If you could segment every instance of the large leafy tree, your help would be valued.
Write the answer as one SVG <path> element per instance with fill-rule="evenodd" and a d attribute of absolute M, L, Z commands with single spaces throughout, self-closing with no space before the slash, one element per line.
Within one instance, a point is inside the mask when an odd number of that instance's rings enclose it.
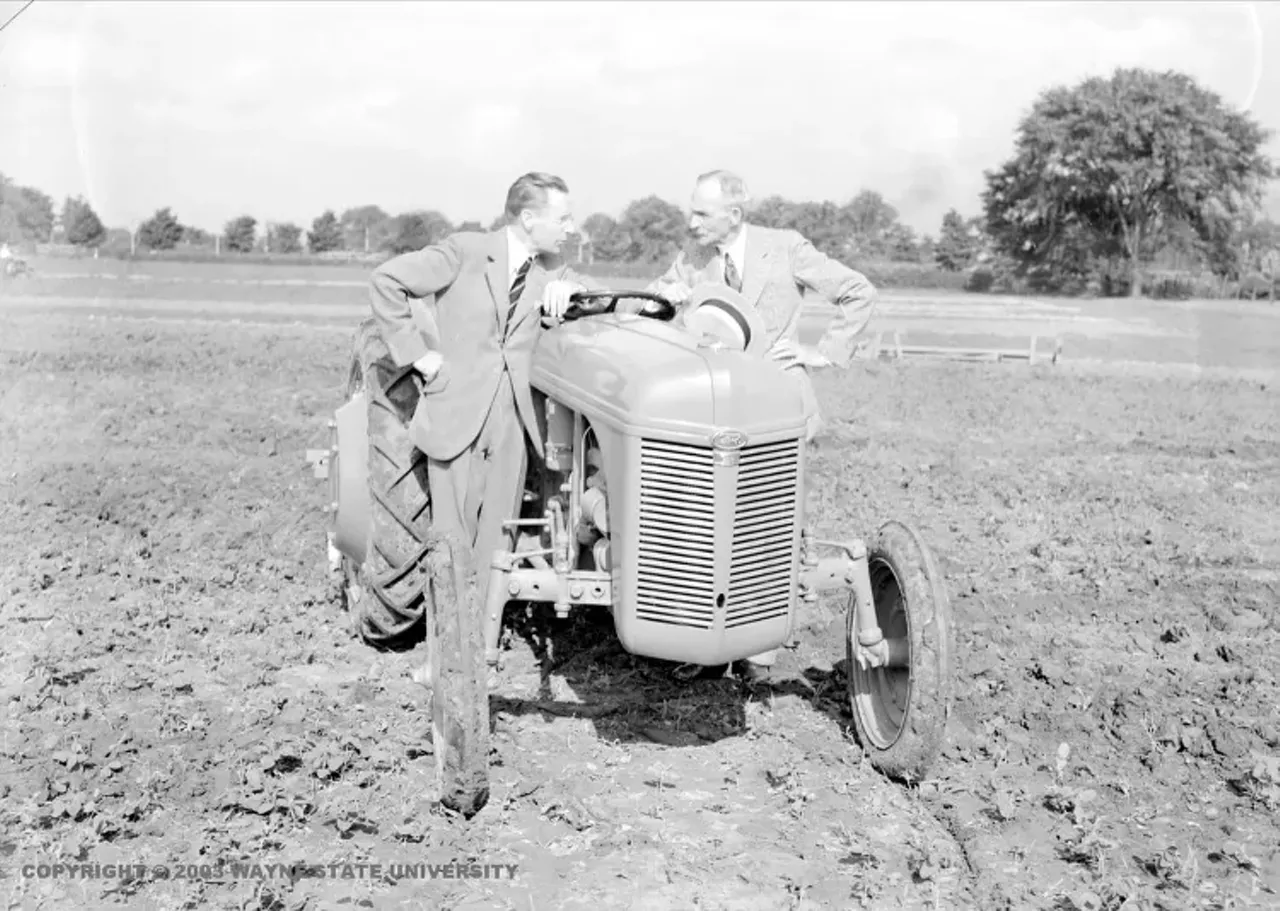
<path fill-rule="evenodd" d="M 227 222 L 224 227 L 223 240 L 228 250 L 233 252 L 242 253 L 252 252 L 257 234 L 257 220 L 253 216 L 245 214 L 237 217 Z"/>
<path fill-rule="evenodd" d="M 291 254 L 299 252 L 302 246 L 301 241 L 302 227 L 290 222 L 274 223 L 269 226 L 266 238 L 267 247 L 272 253 Z"/>
<path fill-rule="evenodd" d="M 1274 164 L 1261 153 L 1270 136 L 1249 114 L 1230 109 L 1220 98 L 1181 73 L 1118 68 L 1110 78 L 1090 78 L 1072 87 L 1057 87 L 1044 92 L 1018 126 L 1013 158 L 985 175 L 984 207 L 989 231 L 998 248 L 1024 265 L 1066 274 L 1082 274 L 1100 259 L 1117 258 L 1127 262 L 1132 296 L 1142 295 L 1141 265 L 1180 225 L 1190 228 L 1210 262 L 1221 268 L 1232 227 L 1256 208 L 1266 183 L 1274 175 Z"/>
<path fill-rule="evenodd" d="M 604 213 L 594 213 L 584 221 L 582 228 L 591 245 L 592 256 L 596 259 L 605 262 L 620 262 L 625 260 L 630 242 L 630 237 L 611 216 Z"/>
<path fill-rule="evenodd" d="M 68 243 L 83 247 L 92 247 L 100 245 L 106 238 L 106 230 L 99 217 L 88 202 L 82 196 L 67 197 L 64 203 L 61 219 Z"/>
<path fill-rule="evenodd" d="M 397 255 L 403 253 L 422 249 L 440 241 L 453 231 L 452 225 L 444 215 L 434 210 L 421 210 L 398 215 L 391 219 L 391 230 L 388 236 L 382 243 L 381 249 Z"/>
<path fill-rule="evenodd" d="M 53 199 L 36 188 L 18 185 L 4 175 L 0 173 L 0 239 L 10 242 L 29 242 L 42 243 L 50 241 L 55 223 Z"/>
<path fill-rule="evenodd" d="M 848 254 L 854 227 L 853 222 L 847 211 L 831 201 L 815 202 L 811 201 L 793 202 L 776 195 L 772 195 L 763 199 L 753 207 L 750 217 L 751 222 L 774 228 L 795 230 L 811 241 L 816 248 L 829 255 L 839 257 Z"/>
<path fill-rule="evenodd" d="M 880 193 L 872 190 L 863 190 L 841 208 L 839 217 L 851 240 L 849 253 L 864 258 L 878 258 L 888 255 L 895 242 L 893 229 L 898 223 L 899 213 Z"/>
<path fill-rule="evenodd" d="M 344 239 L 342 227 L 333 210 L 327 210 L 312 221 L 312 229 L 306 233 L 309 250 L 314 253 L 322 253 L 343 249 Z"/>
<path fill-rule="evenodd" d="M 145 248 L 156 250 L 171 250 L 183 239 L 184 228 L 168 206 L 156 211 L 152 216 L 140 225 L 137 234 L 137 244 Z"/>
<path fill-rule="evenodd" d="M 631 262 L 651 264 L 667 263 L 676 255 L 687 235 L 687 223 L 682 211 L 678 206 L 655 195 L 651 195 L 629 203 L 618 222 L 617 229 L 626 239 L 625 259 Z"/>
<path fill-rule="evenodd" d="M 965 221 L 956 209 L 952 208 L 943 216 L 937 241 L 933 251 L 933 258 L 937 265 L 947 271 L 962 271 L 972 264 L 978 253 L 979 243 L 972 228 L 972 224 Z"/>
<path fill-rule="evenodd" d="M 381 249 L 387 249 L 400 241 L 393 240 L 405 232 L 403 216 L 398 222 L 377 205 L 370 204 L 347 209 L 342 214 L 339 219 L 343 234 L 343 244 L 346 249 L 369 252 Z"/>

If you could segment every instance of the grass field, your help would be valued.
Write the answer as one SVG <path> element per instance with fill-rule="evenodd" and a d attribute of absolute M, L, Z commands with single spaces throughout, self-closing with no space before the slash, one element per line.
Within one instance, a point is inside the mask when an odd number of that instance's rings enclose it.
<path fill-rule="evenodd" d="M 495 693 L 495 796 L 470 824 L 438 812 L 424 693 L 407 678 L 420 654 L 379 654 L 355 640 L 329 589 L 324 567 L 324 489 L 306 462 L 341 394 L 353 325 L 364 312 L 361 277 L 346 285 L 264 285 L 246 274 L 176 272 L 171 279 L 48 279 L 0 288 L 0 583 L 2 739 L 0 758 L 0 849 L 8 907 L 598 909 L 1028 908 L 1061 910 L 1280 908 L 1280 614 L 1280 419 L 1276 311 L 1264 304 L 1025 301 L 958 295 L 886 294 L 873 331 L 905 328 L 909 337 L 1006 342 L 1045 328 L 1065 336 L 1064 361 L 1052 366 L 857 361 L 847 372 L 818 371 L 815 381 L 831 429 L 809 456 L 812 517 L 820 538 L 865 533 L 890 516 L 916 524 L 940 555 L 957 623 L 956 707 L 944 756 L 931 779 L 905 789 L 875 774 L 852 741 L 842 700 L 843 618 L 831 603 L 808 610 L 768 689 L 746 694 L 726 679 L 675 687 L 663 665 L 629 657 L 593 619 L 509 618 L 508 666 Z M 262 879 L 160 877 L 152 865 L 265 859 L 313 864 L 516 863 L 515 879 L 342 878 Z M 145 864 L 141 877 L 34 879 L 18 875 L 22 864 L 58 860 Z"/>
<path fill-rule="evenodd" d="M 1153 302 L 1149 301 L 1046 299 L 947 292 L 885 289 L 866 338 L 882 332 L 887 343 L 896 329 L 905 344 L 977 347 L 1021 347 L 1038 335 L 1041 350 L 1051 350 L 1053 338 L 1063 341 L 1063 357 L 1078 364 L 1152 362 L 1265 377 L 1280 369 L 1280 307 L 1266 302 L 1228 301 Z M 237 319 L 243 322 L 305 322 L 349 329 L 367 311 L 367 268 L 342 265 L 315 266 L 50 259 L 35 261 L 36 275 L 0 285 L 0 299 L 40 298 L 46 308 L 81 314 L 113 312 L 120 308 L 156 319 Z M 802 342 L 814 343 L 833 315 L 832 307 L 815 302 L 802 325 Z M 643 288 L 643 278 L 603 279 L 604 284 L 622 289 Z"/>

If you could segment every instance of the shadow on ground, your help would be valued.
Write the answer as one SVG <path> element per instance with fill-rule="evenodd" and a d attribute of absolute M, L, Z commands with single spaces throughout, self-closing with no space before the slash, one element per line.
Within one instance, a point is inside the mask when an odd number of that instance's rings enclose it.
<path fill-rule="evenodd" d="M 495 731 L 507 719 L 537 716 L 546 723 L 558 718 L 590 719 L 597 737 L 617 743 L 647 742 L 680 747 L 703 746 L 745 734 L 747 727 L 746 707 L 749 701 L 796 697 L 834 721 L 845 736 L 854 735 L 846 697 L 844 660 L 829 668 L 797 667 L 790 650 L 781 649 L 778 663 L 766 679 L 749 682 L 735 677 L 728 668 L 709 668 L 702 676 L 687 682 L 674 677 L 677 664 L 629 654 L 617 638 L 607 609 L 579 608 L 565 618 L 557 618 L 551 605 L 518 603 L 507 605 L 502 632 L 502 669 L 489 703 Z M 796 639 L 821 640 L 827 631 L 800 622 Z M 408 642 L 394 650 L 400 652 L 423 645 L 420 628 Z"/>

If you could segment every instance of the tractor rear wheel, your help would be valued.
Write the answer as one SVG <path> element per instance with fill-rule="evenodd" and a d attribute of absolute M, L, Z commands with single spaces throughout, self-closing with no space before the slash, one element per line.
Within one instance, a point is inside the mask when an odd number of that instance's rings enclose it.
<path fill-rule="evenodd" d="M 372 644 L 393 647 L 412 644 L 422 634 L 427 641 L 433 741 L 443 805 L 469 818 L 485 806 L 489 796 L 488 758 L 490 741 L 487 667 L 483 631 L 483 606 L 468 567 L 468 551 L 461 542 L 432 531 L 426 456 L 413 445 L 407 431 L 420 394 L 413 368 L 397 368 L 372 319 L 364 321 L 358 330 L 348 389 L 349 400 L 364 391 L 367 417 L 367 468 L 370 522 L 364 565 L 358 566 L 345 555 L 340 561 L 343 592 L 348 609 L 357 615 L 360 635 Z M 340 477 L 340 467 L 331 465 L 330 478 Z"/>
<path fill-rule="evenodd" d="M 427 479 L 427 457 L 410 442 L 408 428 L 420 394 L 413 368 L 396 366 L 372 319 L 364 321 L 357 332 L 348 386 L 349 400 L 362 391 L 366 394 L 368 450 L 369 536 L 364 565 L 358 566 L 344 556 L 341 562 L 342 586 L 347 608 L 355 615 L 359 634 L 371 644 L 388 647 L 410 646 L 423 631 L 429 574 L 425 561 L 431 516 Z M 332 466 L 331 476 L 337 477 L 337 466 Z"/>
<path fill-rule="evenodd" d="M 873 766 L 891 777 L 911 781 L 923 780 L 941 749 L 951 706 L 951 657 L 953 649 L 950 606 L 943 580 L 933 556 L 916 531 L 898 522 L 887 522 L 867 544 L 868 569 L 878 625 L 886 639 L 907 639 L 910 654 L 903 667 L 861 669 L 856 662 L 856 599 L 851 597 L 847 617 L 848 692 L 856 733 L 869 752 Z"/>

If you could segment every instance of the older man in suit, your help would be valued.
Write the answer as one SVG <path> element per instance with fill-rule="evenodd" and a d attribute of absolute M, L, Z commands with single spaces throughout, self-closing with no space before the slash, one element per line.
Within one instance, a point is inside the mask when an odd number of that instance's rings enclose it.
<path fill-rule="evenodd" d="M 503 543 L 505 521 L 518 517 L 526 468 L 526 435 L 539 456 L 544 455 L 529 380 L 533 349 L 543 327 L 559 320 L 573 291 L 598 288 L 565 266 L 559 251 L 573 227 L 567 184 L 557 176 L 535 172 L 518 177 L 507 193 L 504 227 L 488 232 L 458 232 L 426 248 L 395 257 L 374 270 L 371 291 L 372 312 L 397 366 L 413 364 L 422 377 L 421 395 L 408 430 L 413 444 L 427 456 L 433 526 L 456 533 L 471 550 L 482 598 L 487 587 L 489 561 Z"/>
<path fill-rule="evenodd" d="M 689 227 L 691 243 L 679 253 L 667 272 L 647 288 L 679 304 L 687 300 L 695 284 L 723 282 L 737 291 L 760 313 L 771 342 L 768 354 L 797 382 L 805 411 L 809 442 L 821 431 L 822 418 L 807 366 L 847 366 L 852 358 L 856 337 L 868 324 L 874 308 L 875 289 L 865 276 L 817 250 L 810 241 L 794 230 L 771 229 L 745 221 L 749 198 L 745 182 L 732 172 L 718 170 L 699 175 L 693 191 Z M 836 320 L 819 343 L 817 357 L 802 357 L 798 334 L 804 299 L 802 289 L 808 289 L 837 307 Z M 749 658 L 738 670 L 748 679 L 761 677 L 776 660 L 776 650 Z M 678 667 L 677 675 L 687 679 L 700 671 L 695 665 Z"/>
<path fill-rule="evenodd" d="M 691 242 L 680 252 L 666 273 L 648 287 L 678 304 L 686 301 L 694 284 L 723 282 L 742 294 L 760 312 L 771 340 L 769 354 L 796 380 L 803 397 L 810 441 L 822 428 L 820 410 L 806 366 L 847 366 L 852 358 L 856 336 L 866 328 L 874 309 L 875 289 L 865 276 L 818 251 L 810 242 L 795 230 L 773 229 L 746 222 L 749 198 L 745 181 L 731 172 L 720 170 L 699 175 L 692 194 L 689 228 Z M 836 319 L 819 344 L 817 357 L 803 358 L 798 333 L 806 288 L 837 307 Z"/>

